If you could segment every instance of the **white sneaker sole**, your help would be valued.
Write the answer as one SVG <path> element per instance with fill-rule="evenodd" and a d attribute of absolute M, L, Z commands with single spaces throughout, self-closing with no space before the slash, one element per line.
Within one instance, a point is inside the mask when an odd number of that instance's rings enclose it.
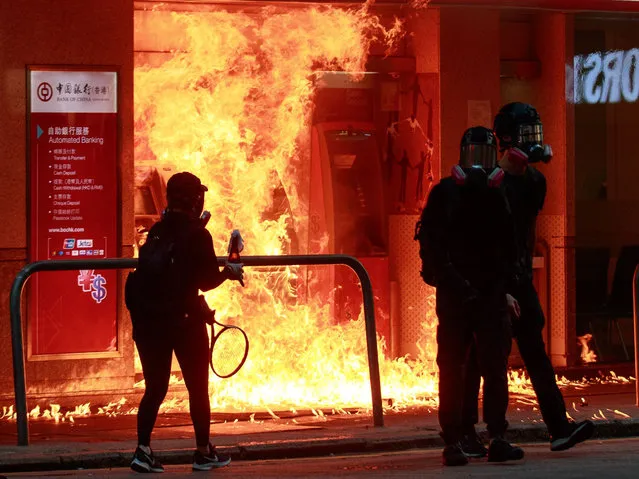
<path fill-rule="evenodd" d="M 163 473 L 165 469 L 154 468 L 147 463 L 139 460 L 136 457 L 132 462 L 130 466 L 134 471 L 142 473 Z"/>
<path fill-rule="evenodd" d="M 479 454 L 481 453 L 470 453 L 463 451 L 464 455 L 468 458 L 474 458 L 474 459 L 478 458 L 482 458 L 487 457 L 487 455 L 488 453 Z"/>
<path fill-rule="evenodd" d="M 231 460 L 231 459 L 226 460 L 228 461 L 211 463 L 201 464 L 193 463 L 193 470 L 200 471 L 208 471 L 215 468 L 219 468 L 224 467 L 230 464 Z"/>

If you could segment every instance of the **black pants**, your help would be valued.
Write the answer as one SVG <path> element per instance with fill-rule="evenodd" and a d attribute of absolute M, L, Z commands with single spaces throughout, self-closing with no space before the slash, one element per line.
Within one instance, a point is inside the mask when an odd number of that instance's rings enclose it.
<path fill-rule="evenodd" d="M 464 306 L 459 306 L 459 299 L 454 297 L 447 298 L 438 290 L 437 311 L 439 322 L 437 331 L 439 378 L 439 420 L 442 431 L 442 436 L 446 444 L 453 444 L 460 440 L 464 432 L 463 414 L 466 377 L 466 366 L 469 352 L 474 344 L 476 348 L 479 367 L 484 380 L 484 416 L 491 438 L 503 435 L 507 427 L 506 414 L 508 403 L 507 365 L 512 342 L 512 333 L 505 303 L 490 304 L 482 300 L 476 300 Z"/>
<path fill-rule="evenodd" d="M 527 282 L 513 294 L 521 306 L 521 317 L 513 322 L 513 331 L 522 358 L 538 400 L 540 410 L 545 423 L 551 436 L 563 435 L 568 425 L 564 400 L 562 395 L 556 383 L 555 373 L 546 351 L 542 333 L 545 321 L 544 315 L 536 292 L 531 282 Z M 464 402 L 464 429 L 472 429 L 478 421 L 478 399 L 480 379 L 480 373 L 477 363 L 476 351 L 471 350 L 467 367 L 466 384 L 466 392 Z"/>
<path fill-rule="evenodd" d="M 209 340 L 205 323 L 196 319 L 167 322 L 153 322 L 145 318 L 137 318 L 132 314 L 134 325 L 134 337 L 142 365 L 145 382 L 145 393 L 140 403 L 138 415 L 138 440 L 139 444 L 148 446 L 159 409 L 167 393 L 171 371 L 172 353 L 174 352 L 179 363 L 189 395 L 190 414 L 193 422 L 197 446 L 208 446 L 210 431 L 210 403 L 208 390 Z"/>

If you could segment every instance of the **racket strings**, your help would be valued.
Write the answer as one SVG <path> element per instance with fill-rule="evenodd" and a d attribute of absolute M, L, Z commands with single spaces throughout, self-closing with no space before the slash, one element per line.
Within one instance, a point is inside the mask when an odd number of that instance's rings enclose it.
<path fill-rule="evenodd" d="M 232 326 L 221 331 L 214 343 L 211 353 L 211 366 L 216 375 L 223 377 L 227 377 L 237 372 L 243 364 L 246 357 L 248 345 L 246 335 L 238 328 Z"/>

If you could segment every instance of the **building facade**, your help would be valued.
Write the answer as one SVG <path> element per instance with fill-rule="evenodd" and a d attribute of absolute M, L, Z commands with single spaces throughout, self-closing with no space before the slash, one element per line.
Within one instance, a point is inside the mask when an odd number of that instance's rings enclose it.
<path fill-rule="evenodd" d="M 639 6 L 631 1 L 431 1 L 428 8 L 415 10 L 413 1 L 378 1 L 372 10 L 390 26 L 394 15 L 404 20 L 407 33 L 389 56 L 380 43 L 372 46 L 363 80 L 357 82 L 333 72 L 317 88 L 313 112 L 308 118 L 311 133 L 298 167 L 309 188 L 293 199 L 283 179 L 280 197 L 285 211 L 295 211 L 297 199 L 306 205 L 307 226 L 297 227 L 279 253 L 345 253 L 360 257 L 371 273 L 376 291 L 378 331 L 387 341 L 389 356 L 415 355 L 424 317 L 433 314 L 432 301 L 419 276 L 413 230 L 431 184 L 447 174 L 458 159 L 459 140 L 464 129 L 479 124 L 489 126 L 500 105 L 514 100 L 535 104 L 543 119 L 545 139 L 554 147 L 554 161 L 540 167 L 548 179 L 548 198 L 537 225 L 536 280 L 547 319 L 546 344 L 555 366 L 574 366 L 581 360 L 577 337 L 594 332 L 601 359 L 614 360 L 622 342 L 631 349 L 631 324 L 619 314 L 611 336 L 594 318 L 600 304 L 619 296 L 619 313 L 627 303 L 626 277 L 636 264 L 633 246 L 638 243 L 634 218 L 639 200 L 634 183 L 638 143 L 633 140 L 639 83 L 639 43 L 635 27 Z M 109 256 L 134 257 L 145 224 L 157 218 L 163 206 L 163 185 L 173 169 L 149 167 L 149 161 L 159 158 L 157 144 L 141 133 L 149 124 L 136 108 L 148 100 L 138 88 L 146 70 L 195 47 L 183 43 L 190 26 L 179 22 L 171 12 L 208 15 L 223 11 L 259 19 L 264 2 L 247 1 L 171 2 L 159 4 L 121 0 L 92 5 L 90 9 L 81 1 L 58 2 L 16 0 L 2 3 L 0 106 L 5 118 L 0 135 L 3 167 L 1 197 L 4 207 L 4 226 L 0 231 L 0 362 L 11 365 L 9 293 L 13 278 L 24 265 L 36 258 L 32 250 L 34 205 L 33 127 L 30 69 L 115 71 L 117 75 L 117 117 L 114 152 L 116 240 Z M 27 382 L 31 396 L 131 392 L 137 372 L 130 323 L 123 301 L 124 271 L 115 277 L 115 345 L 90 353 L 33 354 L 34 306 L 27 300 L 33 289 L 25 289 L 24 339 L 28 343 Z M 357 285 L 341 287 L 331 313 L 346 319 L 357 313 Z M 348 275 L 333 270 L 310 272 L 330 286 L 352 282 Z M 58 333 L 72 344 L 74 336 L 97 334 L 88 317 L 84 324 Z M 272 6 L 298 12 L 316 2 L 269 2 Z M 12 375 L 0 376 L 0 397 L 12 397 Z M 353 217 L 340 216 L 350 203 L 360 222 L 354 232 L 349 229 Z M 360 2 L 324 2 L 351 7 Z M 361 156 L 376 160 L 361 167 Z M 230 36 L 223 40 L 238 49 Z M 521 364 L 515 351 L 512 365 Z"/>

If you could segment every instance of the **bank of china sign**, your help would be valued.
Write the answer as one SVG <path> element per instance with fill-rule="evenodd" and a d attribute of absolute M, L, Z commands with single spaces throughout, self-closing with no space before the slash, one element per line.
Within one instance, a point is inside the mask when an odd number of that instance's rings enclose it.
<path fill-rule="evenodd" d="M 625 51 L 621 50 L 591 53 L 586 55 L 578 55 L 574 57 L 574 103 L 600 104 L 626 102 L 631 104 L 639 99 L 639 47 Z"/>

